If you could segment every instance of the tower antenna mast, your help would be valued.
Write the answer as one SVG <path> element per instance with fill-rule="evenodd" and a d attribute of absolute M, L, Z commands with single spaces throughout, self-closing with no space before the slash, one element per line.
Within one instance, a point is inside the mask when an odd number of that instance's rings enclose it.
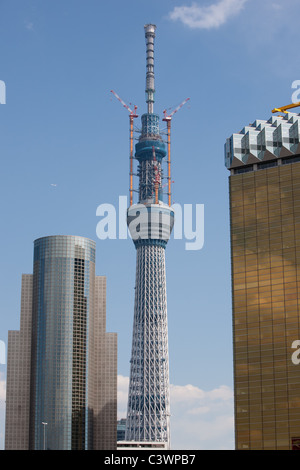
<path fill-rule="evenodd" d="M 135 158 L 138 163 L 139 191 L 138 203 L 129 207 L 127 211 L 127 223 L 136 251 L 136 275 L 131 359 L 125 440 L 146 443 L 157 443 L 162 448 L 170 448 L 170 416 L 169 371 L 166 280 L 165 257 L 165 250 L 171 234 L 174 223 L 174 210 L 163 202 L 162 179 L 162 163 L 167 154 L 166 146 L 160 133 L 159 125 L 160 115 L 153 113 L 155 88 L 154 79 L 154 43 L 156 26 L 148 23 L 144 28 L 146 44 L 146 96 L 147 112 L 141 115 L 142 128 L 138 141 L 135 146 Z"/>

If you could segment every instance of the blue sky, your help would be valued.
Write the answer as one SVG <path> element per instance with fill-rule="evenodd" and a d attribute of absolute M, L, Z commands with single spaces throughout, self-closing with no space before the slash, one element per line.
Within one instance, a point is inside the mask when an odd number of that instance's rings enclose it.
<path fill-rule="evenodd" d="M 300 61 L 298 49 L 298 22 L 300 7 L 298 0 L 221 0 L 194 1 L 182 0 L 109 0 L 62 0 L 0 0 L 0 40 L 1 48 L 0 79 L 6 83 L 6 104 L 0 105 L 1 205 L 1 278 L 0 341 L 7 343 L 7 330 L 19 329 L 21 274 L 32 273 L 33 240 L 39 237 L 56 234 L 82 235 L 97 240 L 97 275 L 107 275 L 107 330 L 118 332 L 119 414 L 125 413 L 131 343 L 135 273 L 135 251 L 131 240 L 98 240 L 96 208 L 104 202 L 118 206 L 119 196 L 128 196 L 129 146 L 129 126 L 128 113 L 109 91 L 114 90 L 128 103 L 137 104 L 139 116 L 146 111 L 144 99 L 145 77 L 145 56 L 144 23 L 157 24 L 155 50 L 156 98 L 155 111 L 161 115 L 165 108 L 173 109 L 186 98 L 191 99 L 174 117 L 172 123 L 172 152 L 173 202 L 180 204 L 205 204 L 205 241 L 201 251 L 185 250 L 185 240 L 171 240 L 166 251 L 172 424 L 171 430 L 173 449 L 233 449 L 232 350 L 231 290 L 229 226 L 228 173 L 224 166 L 224 144 L 227 137 L 256 119 L 269 119 L 273 107 L 291 103 L 293 81 L 300 79 Z M 6 367 L 0 363 L 0 448 L 3 448 L 5 384 Z"/>

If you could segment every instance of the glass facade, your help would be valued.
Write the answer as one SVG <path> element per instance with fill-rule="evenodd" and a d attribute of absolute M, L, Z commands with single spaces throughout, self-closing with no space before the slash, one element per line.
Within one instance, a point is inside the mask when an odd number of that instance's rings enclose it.
<path fill-rule="evenodd" d="M 34 449 L 44 449 L 78 450 L 90 448 L 92 444 L 92 418 L 88 405 L 89 334 L 89 324 L 93 306 L 90 300 L 92 287 L 95 281 L 95 241 L 75 236 L 51 236 L 35 240 L 34 247 L 33 297 L 32 336 L 31 404 L 30 447 Z"/>
<path fill-rule="evenodd" d="M 293 342 L 300 339 L 299 305 L 300 301 L 300 162 L 287 159 L 258 168 L 255 164 L 244 172 L 231 171 L 230 181 L 231 245 L 233 312 L 234 368 L 235 404 L 235 429 L 237 449 L 292 449 L 299 440 L 300 434 L 300 365 L 292 362 Z"/>

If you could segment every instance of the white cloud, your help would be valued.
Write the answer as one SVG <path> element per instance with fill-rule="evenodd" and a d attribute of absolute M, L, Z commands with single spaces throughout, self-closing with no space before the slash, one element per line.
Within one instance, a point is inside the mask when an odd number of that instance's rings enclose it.
<path fill-rule="evenodd" d="M 233 397 L 233 393 L 229 386 L 221 385 L 219 388 L 215 389 L 214 389 L 210 392 L 208 392 L 208 395 L 211 400 L 217 400 L 219 399 L 224 401 L 231 400 Z"/>
<path fill-rule="evenodd" d="M 202 407 L 194 408 L 192 409 L 187 411 L 187 414 L 194 415 L 205 414 L 209 412 L 210 411 L 210 407 L 206 406 L 200 406 Z"/>
<path fill-rule="evenodd" d="M 26 20 L 25 23 L 25 28 L 30 31 L 34 30 L 33 29 L 33 23 L 29 21 Z"/>
<path fill-rule="evenodd" d="M 201 401 L 206 402 L 219 401 L 226 402 L 227 400 L 231 400 L 233 396 L 232 391 L 228 386 L 222 385 L 219 387 L 210 391 L 205 391 L 199 388 L 189 384 L 188 385 L 182 386 L 171 385 L 171 397 L 173 403 L 178 403 L 182 402 L 191 404 L 192 403 Z"/>
<path fill-rule="evenodd" d="M 198 29 L 208 29 L 217 28 L 226 23 L 228 19 L 240 13 L 248 0 L 219 0 L 219 2 L 206 6 L 200 6 L 196 3 L 194 3 L 190 6 L 183 6 L 175 7 L 169 15 L 170 19 L 179 21 L 191 28 Z"/>
<path fill-rule="evenodd" d="M 118 419 L 125 418 L 126 416 L 127 408 L 128 390 L 129 382 L 129 378 L 121 375 L 118 375 L 117 382 L 117 388 L 118 386 L 117 392 L 118 414 Z"/>
<path fill-rule="evenodd" d="M 218 449 L 234 449 L 234 443 L 233 438 L 234 432 L 233 403 L 233 391 L 229 386 L 222 385 L 212 390 L 206 391 L 192 385 L 178 386 L 172 384 L 170 388 L 171 402 L 171 438 L 173 450 L 192 449 L 217 450 Z"/>
<path fill-rule="evenodd" d="M 172 398 L 172 402 L 175 403 L 179 403 L 184 402 L 184 403 L 193 401 L 203 399 L 205 395 L 204 391 L 190 384 L 183 386 L 171 385 L 170 387 L 171 391 L 170 391 Z"/>

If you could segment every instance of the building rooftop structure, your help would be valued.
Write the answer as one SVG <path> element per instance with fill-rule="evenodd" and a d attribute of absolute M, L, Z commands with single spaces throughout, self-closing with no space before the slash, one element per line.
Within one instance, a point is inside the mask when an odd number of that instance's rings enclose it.
<path fill-rule="evenodd" d="M 239 132 L 234 134 L 226 140 L 225 147 L 225 166 L 229 169 L 244 167 L 255 164 L 259 164 L 287 157 L 292 157 L 300 154 L 300 114 L 288 112 L 282 116 L 281 115 L 273 116 L 268 120 L 257 120 L 245 127 Z"/>

